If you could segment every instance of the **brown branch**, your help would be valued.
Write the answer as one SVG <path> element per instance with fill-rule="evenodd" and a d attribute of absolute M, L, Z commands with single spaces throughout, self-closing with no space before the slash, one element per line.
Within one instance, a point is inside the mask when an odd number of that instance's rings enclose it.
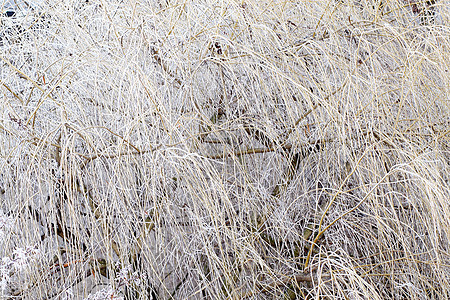
<path fill-rule="evenodd" d="M 246 150 L 235 152 L 231 152 L 220 154 L 206 156 L 207 158 L 214 159 L 223 159 L 229 157 L 236 156 L 240 157 L 239 156 L 250 154 L 255 154 L 271 152 L 276 151 L 276 149 L 272 148 L 251 148 Z"/>

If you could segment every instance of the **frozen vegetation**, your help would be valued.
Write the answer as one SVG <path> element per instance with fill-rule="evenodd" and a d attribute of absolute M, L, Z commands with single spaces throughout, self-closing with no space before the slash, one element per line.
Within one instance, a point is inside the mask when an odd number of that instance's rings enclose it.
<path fill-rule="evenodd" d="M 450 299 L 450 4 L 446 1 L 344 0 L 340 1 L 174 0 L 58 0 L 34 2 L 0 0 L 0 141 L 0 299 L 440 299 Z"/>

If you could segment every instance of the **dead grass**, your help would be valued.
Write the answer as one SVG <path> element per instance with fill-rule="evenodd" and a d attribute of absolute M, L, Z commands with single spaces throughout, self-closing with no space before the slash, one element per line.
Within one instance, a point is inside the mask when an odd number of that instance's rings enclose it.
<path fill-rule="evenodd" d="M 0 222 L 0 255 L 11 260 L 0 265 L 6 287 L 1 290 L 3 297 L 15 296 L 25 299 L 95 299 L 115 297 L 129 299 L 383 299 L 448 299 L 450 292 L 449 78 L 449 11 L 445 2 L 414 3 L 406 1 L 311 2 L 293 1 L 172 1 L 53 1 L 14 19 L 2 17 L 0 56 L 1 109 L 0 124 L 1 207 Z M 26 268 L 18 268 L 15 249 L 29 246 Z M 9 220 L 12 228 L 1 226 L 2 220 Z"/>

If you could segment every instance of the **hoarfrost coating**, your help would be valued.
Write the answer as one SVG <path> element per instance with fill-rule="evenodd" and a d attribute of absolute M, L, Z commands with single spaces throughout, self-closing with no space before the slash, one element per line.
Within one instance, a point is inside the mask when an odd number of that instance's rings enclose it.
<path fill-rule="evenodd" d="M 36 9 L 43 5 L 45 1 L 41 0 L 27 1 L 4 0 L 0 2 L 1 5 L 4 10 L 18 10 L 30 8 Z"/>

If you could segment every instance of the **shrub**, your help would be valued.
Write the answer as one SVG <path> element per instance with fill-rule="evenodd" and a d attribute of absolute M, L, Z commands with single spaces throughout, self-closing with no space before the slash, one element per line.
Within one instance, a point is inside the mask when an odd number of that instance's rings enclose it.
<path fill-rule="evenodd" d="M 1 109 L 0 124 L 1 207 L 0 222 L 0 285 L 2 296 L 26 299 L 442 299 L 450 298 L 449 115 L 449 11 L 444 2 L 366 1 L 122 1 L 45 1 L 11 17 L 2 16 L 0 56 Z"/>

